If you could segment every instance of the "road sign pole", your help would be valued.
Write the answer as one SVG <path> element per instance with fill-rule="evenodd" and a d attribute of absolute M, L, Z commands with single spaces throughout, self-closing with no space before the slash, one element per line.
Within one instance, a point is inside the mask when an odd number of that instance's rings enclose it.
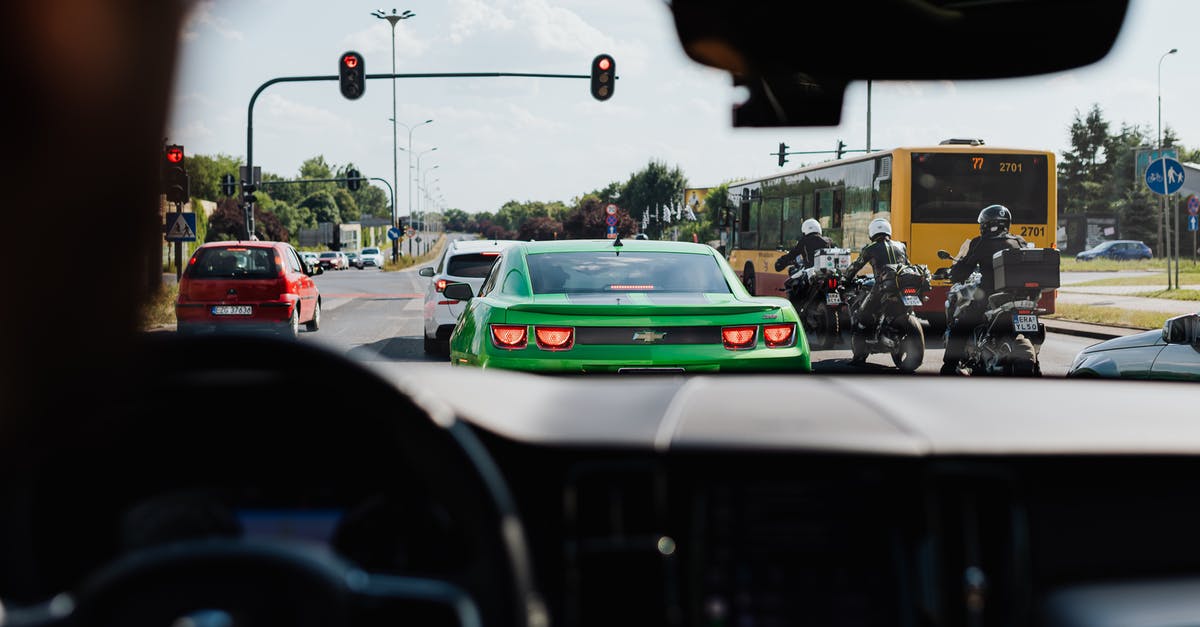
<path fill-rule="evenodd" d="M 1175 204 L 1173 212 L 1174 216 L 1174 228 L 1175 238 L 1174 242 L 1175 262 L 1175 270 L 1174 281 L 1176 290 L 1180 288 L 1179 277 L 1180 254 L 1179 247 L 1181 237 L 1179 237 L 1180 232 L 1179 203 L 1178 194 L 1175 198 Z"/>

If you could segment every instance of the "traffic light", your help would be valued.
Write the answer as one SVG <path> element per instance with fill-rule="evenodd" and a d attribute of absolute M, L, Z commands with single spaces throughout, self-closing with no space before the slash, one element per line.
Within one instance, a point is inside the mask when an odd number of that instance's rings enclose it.
<path fill-rule="evenodd" d="M 845 150 L 846 145 L 842 140 L 838 140 L 837 145 L 836 158 L 841 159 Z"/>
<path fill-rule="evenodd" d="M 244 205 L 251 205 L 255 203 L 257 199 L 255 193 L 257 190 L 257 186 L 252 184 L 243 185 L 242 201 Z"/>
<path fill-rule="evenodd" d="M 179 145 L 167 145 L 164 150 L 164 156 L 162 173 L 163 192 L 166 196 L 168 202 L 177 203 L 185 203 L 189 201 L 190 183 L 184 160 L 184 147 Z"/>
<path fill-rule="evenodd" d="M 363 57 L 358 52 L 349 51 L 342 54 L 339 59 L 339 80 L 341 93 L 345 98 L 353 100 L 362 96 L 365 90 L 365 73 Z"/>
<path fill-rule="evenodd" d="M 347 188 L 351 191 L 357 191 L 360 189 L 361 185 L 360 173 L 356 170 L 351 169 L 347 171 L 346 175 L 347 181 Z"/>
<path fill-rule="evenodd" d="M 226 174 L 222 176 L 221 189 L 221 194 L 226 197 L 232 197 L 236 191 L 236 182 L 234 176 L 231 174 Z"/>
<path fill-rule="evenodd" d="M 778 158 L 778 164 L 781 168 L 787 161 L 786 154 L 788 146 L 784 143 L 781 142 L 779 145 Z"/>
<path fill-rule="evenodd" d="M 612 95 L 615 84 L 615 62 L 612 56 L 605 54 L 600 54 L 595 57 L 591 65 L 591 95 L 596 99 L 602 101 L 609 99 Z"/>

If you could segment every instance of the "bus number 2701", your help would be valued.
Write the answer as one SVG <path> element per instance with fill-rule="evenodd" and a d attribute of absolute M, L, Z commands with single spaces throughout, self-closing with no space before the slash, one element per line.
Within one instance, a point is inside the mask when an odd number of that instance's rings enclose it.
<path fill-rule="evenodd" d="M 1019 228 L 1021 237 L 1041 237 L 1045 235 L 1046 227 L 1044 226 L 1023 226 Z"/>

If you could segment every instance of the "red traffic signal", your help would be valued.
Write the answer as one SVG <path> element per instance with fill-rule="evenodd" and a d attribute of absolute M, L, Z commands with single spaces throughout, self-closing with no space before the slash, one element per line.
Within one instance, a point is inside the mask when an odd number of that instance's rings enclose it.
<path fill-rule="evenodd" d="M 341 93 L 345 98 L 353 100 L 361 97 L 365 90 L 365 70 L 363 56 L 357 52 L 349 51 L 341 55 L 339 61 L 339 84 Z"/>
<path fill-rule="evenodd" d="M 605 54 L 595 56 L 591 65 L 591 94 L 596 100 L 604 101 L 611 97 L 615 86 L 615 62 L 612 56 Z"/>
<path fill-rule="evenodd" d="M 167 146 L 165 154 L 167 161 L 174 164 L 182 163 L 184 156 L 183 147 L 177 145 Z"/>
<path fill-rule="evenodd" d="M 168 202 L 177 203 L 188 203 L 190 191 L 190 180 L 184 164 L 184 147 L 179 145 L 169 145 L 164 148 L 164 160 L 162 166 L 162 192 L 166 195 Z"/>

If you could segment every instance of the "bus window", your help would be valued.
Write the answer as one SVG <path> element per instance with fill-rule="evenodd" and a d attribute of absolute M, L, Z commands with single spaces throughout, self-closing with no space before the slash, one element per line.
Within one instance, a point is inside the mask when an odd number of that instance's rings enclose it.
<path fill-rule="evenodd" d="M 845 201 L 845 189 L 835 189 L 832 194 L 832 229 L 838 229 L 842 228 L 843 216 Z"/>
<path fill-rule="evenodd" d="M 1004 204 L 1013 212 L 1013 224 L 1045 224 L 1048 219 L 1048 164 L 1045 156 L 1024 154 L 912 153 L 912 168 L 911 221 L 915 223 L 973 223 L 982 207 L 994 204 Z"/>
<path fill-rule="evenodd" d="M 780 238 L 782 227 L 782 216 L 783 198 L 767 198 L 760 203 L 759 232 L 759 248 L 769 250 L 781 246 Z"/>
<path fill-rule="evenodd" d="M 833 189 L 825 189 L 815 192 L 816 214 L 816 218 L 821 222 L 823 227 L 828 227 L 832 218 L 833 196 Z"/>
<path fill-rule="evenodd" d="M 876 182 L 876 189 L 874 207 L 874 213 L 890 213 L 891 209 L 891 194 L 892 184 L 891 180 L 880 180 Z"/>
<path fill-rule="evenodd" d="M 739 243 L 739 247 L 746 249 L 757 249 L 760 247 L 758 241 L 759 219 L 759 214 L 761 203 L 761 199 L 756 199 L 743 203 L 742 210 L 743 220 L 740 226 Z"/>
<path fill-rule="evenodd" d="M 784 199 L 782 242 L 785 247 L 790 247 L 802 237 L 802 223 L 807 217 L 804 212 L 805 206 L 804 201 L 806 197 L 792 197 Z"/>

